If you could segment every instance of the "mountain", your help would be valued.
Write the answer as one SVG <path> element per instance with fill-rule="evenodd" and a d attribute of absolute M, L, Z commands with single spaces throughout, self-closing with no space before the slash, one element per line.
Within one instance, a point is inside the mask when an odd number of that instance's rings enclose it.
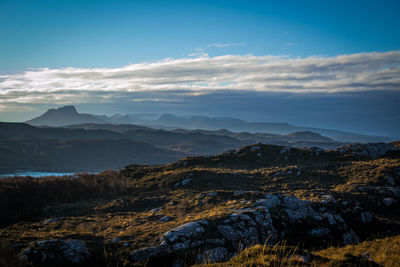
<path fill-rule="evenodd" d="M 181 129 L 173 130 L 155 129 L 136 125 L 96 124 L 87 123 L 62 127 L 37 127 L 24 123 L 8 123 L 0 122 L 0 168 L 7 169 L 16 169 L 20 168 L 33 170 L 44 169 L 104 169 L 109 168 L 116 169 L 128 164 L 158 164 L 170 162 L 184 156 L 209 155 L 217 154 L 246 145 L 257 143 L 262 143 L 298 147 L 319 147 L 327 149 L 335 149 L 343 144 L 315 133 L 309 132 L 295 133 L 288 135 L 283 135 L 260 133 L 255 134 L 244 132 L 237 133 L 226 130 L 209 131 L 205 130 L 187 130 Z"/>
<path fill-rule="evenodd" d="M 304 131 L 300 132 L 295 132 L 287 135 L 288 138 L 293 138 L 300 141 L 300 140 L 303 141 L 322 142 L 330 142 L 334 141 L 330 138 L 323 136 L 320 134 L 309 131 Z"/>
<path fill-rule="evenodd" d="M 234 132 L 265 133 L 282 135 L 286 135 L 298 132 L 311 132 L 325 136 L 339 142 L 359 142 L 363 143 L 376 142 L 389 142 L 394 140 L 387 137 L 367 135 L 329 129 L 311 127 L 297 126 L 286 123 L 264 122 L 249 122 L 234 118 L 224 117 L 218 118 L 203 116 L 199 116 L 183 117 L 170 114 L 163 114 L 158 119 L 152 114 L 130 114 L 122 115 L 118 114 L 111 116 L 100 116 L 78 113 L 74 106 L 67 106 L 56 109 L 51 109 L 42 115 L 26 122 L 27 123 L 36 126 L 65 126 L 77 124 L 132 124 L 165 130 L 182 129 L 193 130 L 198 129 L 214 131 L 224 129 Z"/>
<path fill-rule="evenodd" d="M 226 129 L 235 132 L 267 133 L 285 135 L 297 132 L 312 132 L 320 134 L 340 142 L 360 142 L 364 143 L 375 142 L 386 142 L 393 141 L 392 139 L 387 137 L 367 135 L 348 132 L 329 129 L 318 128 L 312 127 L 296 126 L 286 123 L 254 122 L 248 122 L 233 118 L 214 118 L 203 116 L 193 116 L 188 118 L 176 116 L 169 114 L 164 114 L 156 121 L 152 123 L 155 125 L 166 126 L 170 128 L 198 129 L 213 130 Z"/>
<path fill-rule="evenodd" d="M 62 126 L 74 124 L 87 123 L 106 123 L 108 122 L 96 116 L 89 114 L 79 114 L 74 106 L 66 106 L 56 109 L 50 109 L 46 112 L 40 116 L 27 121 L 25 122 L 34 126 Z"/>

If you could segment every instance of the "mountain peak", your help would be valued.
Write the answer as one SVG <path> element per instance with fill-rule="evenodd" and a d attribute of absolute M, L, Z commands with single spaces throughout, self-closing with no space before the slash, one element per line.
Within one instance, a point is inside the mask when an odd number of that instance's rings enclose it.
<path fill-rule="evenodd" d="M 63 126 L 75 124 L 90 123 L 105 123 L 107 122 L 98 116 L 88 114 L 84 114 L 78 113 L 74 106 L 70 105 L 71 106 L 66 106 L 55 109 L 50 109 L 40 116 L 32 119 L 26 122 L 27 123 L 36 126 Z"/>
<path fill-rule="evenodd" d="M 75 106 L 71 105 L 69 106 L 65 106 L 55 109 L 50 109 L 45 113 L 49 112 L 50 113 L 56 113 L 73 114 L 78 114 L 77 110 L 76 110 Z"/>

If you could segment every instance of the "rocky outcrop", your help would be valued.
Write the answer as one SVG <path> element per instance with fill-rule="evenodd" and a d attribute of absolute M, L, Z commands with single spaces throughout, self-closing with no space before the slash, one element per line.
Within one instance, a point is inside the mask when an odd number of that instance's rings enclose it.
<path fill-rule="evenodd" d="M 363 144 L 359 144 L 355 143 L 357 144 L 352 144 L 340 147 L 336 150 L 342 154 L 351 154 L 359 156 L 369 157 L 376 158 L 383 156 L 385 156 L 389 151 L 393 151 L 398 150 L 393 144 L 387 143 L 377 143 Z"/>
<path fill-rule="evenodd" d="M 168 231 L 161 236 L 160 245 L 154 247 L 137 250 L 131 253 L 131 260 L 135 262 L 139 261 L 143 262 L 155 257 L 170 255 L 190 255 L 192 262 L 217 262 L 227 260 L 240 250 L 256 244 L 273 244 L 285 238 L 296 245 L 300 241 L 308 240 L 313 244 L 319 243 L 323 244 L 336 243 L 349 244 L 358 242 L 358 238 L 354 231 L 347 226 L 341 215 L 331 208 L 332 202 L 316 202 L 304 201 L 292 196 L 266 194 L 258 200 L 248 200 L 248 207 L 239 209 L 232 209 L 230 214 L 207 220 L 200 220 L 184 224 Z M 359 216 L 360 221 L 370 221 L 372 216 L 369 212 Z M 233 191 L 232 196 L 238 196 Z"/>
<path fill-rule="evenodd" d="M 23 250 L 19 255 L 21 260 L 26 261 L 39 262 L 48 264 L 60 262 L 80 263 L 85 261 L 90 258 L 91 254 L 87 248 L 84 242 L 79 240 L 70 240 L 52 239 L 47 240 L 41 240 L 32 242 L 29 247 Z"/>
<path fill-rule="evenodd" d="M 197 257 L 197 263 L 209 263 L 222 262 L 226 260 L 229 254 L 228 250 L 226 248 L 222 247 L 217 247 L 212 249 L 206 250 Z"/>

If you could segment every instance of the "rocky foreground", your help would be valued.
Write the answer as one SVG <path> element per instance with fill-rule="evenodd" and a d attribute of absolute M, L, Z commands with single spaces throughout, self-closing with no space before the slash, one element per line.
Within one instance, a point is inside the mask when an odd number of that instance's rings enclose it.
<path fill-rule="evenodd" d="M 5 179 L 0 183 L 1 192 L 8 202 L 2 205 L 2 213 L 9 217 L 2 220 L 3 226 L 0 230 L 0 237 L 3 247 L 1 264 L 5 266 L 52 266 L 56 265 L 107 266 L 188 266 L 198 264 L 219 264 L 248 266 L 261 265 L 293 266 L 302 265 L 321 266 L 346 265 L 394 266 L 399 258 L 385 258 L 380 254 L 400 254 L 400 243 L 378 255 L 372 244 L 366 247 L 365 242 L 374 242 L 380 238 L 392 238 L 396 241 L 400 233 L 400 153 L 397 143 L 389 144 L 350 145 L 331 151 L 314 148 L 297 149 L 288 147 L 265 145 L 255 145 L 211 157 L 196 157 L 183 159 L 173 164 L 158 166 L 131 165 L 116 173 L 111 172 L 83 177 L 64 177 L 59 180 L 49 178 L 37 179 Z M 25 201 L 12 199 L 28 187 L 35 189 Z M 97 191 L 74 195 L 74 188 L 90 187 L 90 182 Z M 29 210 L 29 217 L 25 216 L 24 204 L 35 201 L 37 207 Z M 358 250 L 353 247 L 353 254 L 339 254 L 352 245 L 368 248 Z M 46 191 L 55 194 L 65 194 L 62 198 L 45 196 Z M 275 257 L 272 262 L 263 255 L 267 252 Z M 288 254 L 276 252 L 292 248 Z M 277 244 L 285 244 L 276 250 Z M 55 186 L 62 182 L 62 187 Z"/>

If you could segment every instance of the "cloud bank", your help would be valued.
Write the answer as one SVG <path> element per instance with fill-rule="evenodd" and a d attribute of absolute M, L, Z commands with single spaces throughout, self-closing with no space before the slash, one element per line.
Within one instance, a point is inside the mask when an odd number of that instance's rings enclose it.
<path fill-rule="evenodd" d="M 111 103 L 122 97 L 127 98 L 132 97 L 132 101 L 141 101 L 138 95 L 146 100 L 163 101 L 176 100 L 175 95 L 185 95 L 196 96 L 225 91 L 236 92 L 279 92 L 300 94 L 311 93 L 329 94 L 351 92 L 378 91 L 400 91 L 400 51 L 361 53 L 329 57 L 317 56 L 302 58 L 291 58 L 287 56 L 228 55 L 213 57 L 204 56 L 196 58 L 165 59 L 160 61 L 134 64 L 119 68 L 68 68 L 56 69 L 44 68 L 28 70 L 22 73 L 0 76 L 0 105 L 3 109 L 9 105 L 14 105 L 20 103 L 40 104 L 59 103 Z"/>

